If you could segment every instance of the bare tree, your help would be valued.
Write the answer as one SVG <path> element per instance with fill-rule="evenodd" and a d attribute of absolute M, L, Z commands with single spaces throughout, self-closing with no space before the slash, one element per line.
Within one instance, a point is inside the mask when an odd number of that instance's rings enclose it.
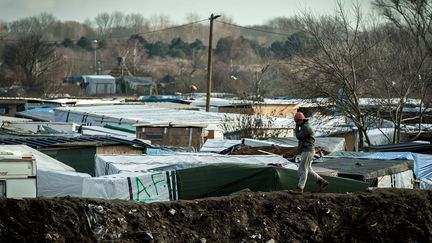
<path fill-rule="evenodd" d="M 422 1 L 398 0 L 375 0 L 374 4 L 380 12 L 393 26 L 389 29 L 391 32 L 387 43 L 391 46 L 390 52 L 384 52 L 386 59 L 384 63 L 390 64 L 386 68 L 387 72 L 380 71 L 381 75 L 380 77 L 391 91 L 395 94 L 397 94 L 398 100 L 396 108 L 392 111 L 391 116 L 396 125 L 395 142 L 400 142 L 400 129 L 403 123 L 411 121 L 417 121 L 419 126 L 418 134 L 414 138 L 418 137 L 422 131 L 421 127 L 424 113 L 431 103 L 429 95 L 432 91 L 432 2 L 428 0 Z M 408 98 L 417 98 L 417 114 L 414 116 L 406 117 L 403 111 L 406 105 Z"/>
<path fill-rule="evenodd" d="M 142 15 L 138 14 L 130 14 L 125 17 L 125 24 L 130 30 L 133 34 L 136 34 L 150 30 L 149 29 L 149 24 L 148 22 Z"/>
<path fill-rule="evenodd" d="M 29 17 L 19 19 L 9 23 L 9 31 L 13 34 L 19 35 L 25 34 L 23 35 L 30 34 L 40 34 L 44 32 L 45 36 L 52 35 L 51 29 L 57 21 L 55 17 L 51 14 L 45 13 L 41 13 L 40 15 Z"/>
<path fill-rule="evenodd" d="M 98 36 L 102 37 L 102 38 L 110 35 L 112 30 L 112 19 L 110 15 L 110 14 L 105 12 L 105 13 L 98 14 L 95 19 L 95 24 L 96 22 Z"/>
<path fill-rule="evenodd" d="M 15 74 L 16 79 L 26 88 L 28 92 L 32 92 L 37 93 L 41 92 L 40 88 L 42 83 L 49 73 L 55 69 L 61 58 L 56 52 L 54 46 L 48 43 L 43 41 L 42 36 L 38 34 L 33 34 L 21 38 L 18 42 L 14 42 L 6 45 L 3 54 L 4 64 L 12 70 Z"/>
<path fill-rule="evenodd" d="M 382 92 L 376 92 L 376 97 L 380 98 L 377 103 L 377 114 L 387 119 L 394 123 L 394 130 L 393 143 L 399 143 L 401 140 L 401 130 L 405 123 L 413 123 L 417 121 L 421 122 L 421 119 L 425 110 L 425 100 L 427 91 L 431 92 L 430 88 L 432 75 L 431 62 L 430 58 L 422 54 L 422 49 L 417 47 L 416 45 L 405 31 L 401 31 L 390 26 L 385 28 L 377 37 L 386 39 L 380 46 L 380 52 L 375 56 L 379 61 L 371 69 L 371 74 L 373 81 L 371 88 Z M 414 117 L 412 111 L 409 116 L 405 109 L 409 108 L 417 110 Z"/>
<path fill-rule="evenodd" d="M 352 9 L 352 20 L 348 17 L 349 15 L 340 1 L 338 3 L 338 10 L 335 16 L 325 16 L 317 18 L 306 12 L 301 19 L 304 30 L 314 37 L 319 45 L 320 51 L 315 55 L 296 59 L 298 64 L 309 83 L 303 84 L 305 89 L 309 89 L 312 96 L 324 96 L 329 98 L 332 103 L 336 104 L 342 114 L 351 120 L 358 129 L 359 133 L 359 147 L 362 147 L 364 143 L 370 144 L 370 140 L 367 134 L 368 127 L 372 124 L 370 114 L 361 109 L 360 104 L 360 98 L 366 94 L 367 88 L 370 82 L 367 75 L 374 60 L 370 60 L 370 53 L 377 51 L 375 48 L 375 44 L 370 37 L 369 33 L 363 25 L 364 20 L 359 5 L 354 5 Z"/>

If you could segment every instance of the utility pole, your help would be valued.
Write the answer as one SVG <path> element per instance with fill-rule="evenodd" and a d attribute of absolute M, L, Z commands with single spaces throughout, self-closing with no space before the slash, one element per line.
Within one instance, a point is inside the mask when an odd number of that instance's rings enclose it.
<path fill-rule="evenodd" d="M 210 23 L 209 39 L 208 52 L 208 56 L 207 75 L 207 87 L 206 106 L 206 112 L 209 112 L 210 110 L 210 101 L 212 82 L 212 49 L 213 29 L 213 21 L 217 18 L 221 16 L 222 15 L 217 15 L 211 14 L 210 19 L 209 17 Z"/>
<path fill-rule="evenodd" d="M 97 40 L 93 40 L 92 45 L 93 43 L 94 51 L 94 74 L 96 75 L 98 74 L 97 61 L 97 56 L 96 52 L 98 44 L 98 41 Z"/>

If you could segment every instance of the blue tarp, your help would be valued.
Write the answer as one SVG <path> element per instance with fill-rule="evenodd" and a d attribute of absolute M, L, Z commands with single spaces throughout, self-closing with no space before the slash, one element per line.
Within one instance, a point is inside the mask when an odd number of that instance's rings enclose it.
<path fill-rule="evenodd" d="M 167 154 L 175 154 L 175 152 L 173 151 L 158 149 L 151 148 L 147 148 L 146 150 L 146 154 L 152 155 Z"/>
<path fill-rule="evenodd" d="M 54 113 L 54 110 L 52 110 L 56 107 L 36 107 L 34 108 L 30 108 L 25 111 L 28 112 L 39 112 L 37 113 L 41 112 L 46 113 L 44 112 Z"/>
<path fill-rule="evenodd" d="M 158 97 L 152 96 L 142 96 L 138 98 L 140 99 L 144 102 L 168 102 L 182 104 L 187 104 L 189 103 L 185 101 L 174 96 L 162 96 Z"/>

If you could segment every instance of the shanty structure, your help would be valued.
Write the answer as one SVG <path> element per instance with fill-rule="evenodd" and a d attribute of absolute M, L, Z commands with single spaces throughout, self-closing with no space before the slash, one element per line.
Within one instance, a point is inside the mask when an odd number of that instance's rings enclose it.
<path fill-rule="evenodd" d="M 367 159 L 345 158 L 339 158 L 333 159 L 318 164 L 318 166 L 339 171 L 337 176 L 347 178 L 368 182 L 371 187 L 390 188 L 388 187 L 401 188 L 413 188 L 414 177 L 413 170 L 414 165 L 412 160 L 389 160 Z"/>
<path fill-rule="evenodd" d="M 82 77 L 83 79 L 82 83 L 83 81 L 82 87 L 84 87 L 87 95 L 94 96 L 98 96 L 111 95 L 116 94 L 116 81 L 114 77 L 110 75 L 83 75 Z"/>
<path fill-rule="evenodd" d="M 135 124 L 136 130 L 136 137 L 140 139 L 150 140 L 152 144 L 186 147 L 192 148 L 196 151 L 200 149 L 204 142 L 204 135 L 205 137 L 204 128 L 208 126 L 204 124 L 190 124 L 186 123 L 173 125 L 171 124 L 165 124 Z"/>
<path fill-rule="evenodd" d="M 96 169 L 96 176 L 101 176 L 129 172 L 139 172 L 160 171 L 181 169 L 218 163 L 254 164 L 259 165 L 280 164 L 293 169 L 297 168 L 294 164 L 287 161 L 282 156 L 274 155 L 240 155 L 234 156 L 206 153 L 177 153 L 173 154 L 141 155 L 97 155 L 95 159 Z"/>
<path fill-rule="evenodd" d="M 57 160 L 62 162 L 71 167 L 78 172 L 94 175 L 94 158 L 96 154 L 143 154 L 148 144 L 147 144 L 139 140 L 133 140 L 123 139 L 111 136 L 78 136 L 80 135 L 70 136 L 61 135 L 59 136 L 35 136 L 31 137 L 17 136 L 0 136 L 0 144 L 11 145 L 17 145 L 24 144 L 36 149 L 41 152 Z"/>

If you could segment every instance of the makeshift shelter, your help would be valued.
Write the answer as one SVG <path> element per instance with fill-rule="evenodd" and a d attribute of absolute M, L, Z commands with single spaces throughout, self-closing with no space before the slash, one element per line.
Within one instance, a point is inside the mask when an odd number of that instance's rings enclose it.
<path fill-rule="evenodd" d="M 229 114 L 189 110 L 183 110 L 164 108 L 147 105 L 113 105 L 109 106 L 73 107 L 61 107 L 55 109 L 55 120 L 59 122 L 74 122 L 89 125 L 97 125 L 101 126 L 105 124 L 146 124 L 149 126 L 160 124 L 169 124 L 172 126 L 181 126 L 185 124 L 191 125 L 208 126 L 205 128 L 206 138 L 211 138 L 222 137 L 227 131 L 223 130 L 220 125 L 228 123 L 232 125 L 234 132 L 238 127 L 238 122 L 239 114 Z M 272 127 L 263 130 L 270 132 L 277 130 L 287 130 L 288 119 L 284 118 L 268 117 L 263 117 L 263 122 L 267 122 L 272 121 Z"/>
<path fill-rule="evenodd" d="M 296 165 L 286 160 L 281 156 L 273 155 L 238 155 L 232 156 L 226 155 L 198 153 L 177 153 L 175 154 L 141 155 L 97 155 L 95 159 L 95 164 L 96 176 L 101 176 L 129 172 L 138 172 L 161 171 L 181 169 L 218 163 L 254 164 L 257 165 L 280 164 L 293 169 L 297 169 Z"/>
<path fill-rule="evenodd" d="M 89 178 L 85 178 L 83 182 L 83 197 L 92 198 L 114 199 L 133 200 L 143 202 L 151 202 L 176 200 L 178 199 L 176 179 L 175 171 L 168 171 L 164 172 L 142 173 L 138 172 L 116 174 L 99 177 Z"/>
<path fill-rule="evenodd" d="M 273 191 L 294 189 L 298 182 L 298 175 L 296 170 L 281 168 L 270 166 L 264 166 L 249 164 L 215 164 L 181 170 L 177 170 L 176 174 L 178 183 L 179 199 L 191 199 L 214 196 L 222 196 L 231 194 L 231 193 L 247 189 L 254 191 Z M 324 176 L 330 183 L 325 192 L 336 192 L 341 193 L 348 192 L 363 191 L 367 189 L 367 183 L 335 177 Z M 305 187 L 305 191 L 317 191 L 317 186 L 316 181 L 308 180 Z"/>
<path fill-rule="evenodd" d="M 267 166 L 251 164 L 225 163 L 219 164 L 214 164 L 184 169 L 142 173 L 123 173 L 94 178 L 88 178 L 84 179 L 83 188 L 83 196 L 87 197 L 111 199 L 122 199 L 146 202 L 165 201 L 181 199 L 194 199 L 215 196 L 225 196 L 242 190 L 261 191 L 272 191 L 292 189 L 297 185 L 298 177 L 296 170 L 282 168 L 271 166 Z M 367 189 L 368 183 L 335 177 L 327 177 L 323 177 L 331 183 L 325 192 L 340 192 L 338 193 L 363 191 Z M 316 191 L 317 187 L 316 183 L 309 179 L 304 190 L 309 191 Z"/>
<path fill-rule="evenodd" d="M 108 136 L 82 136 L 78 134 L 72 136 L 63 135 L 49 136 L 33 136 L 29 137 L 19 136 L 0 136 L 0 144 L 22 144 L 24 143 L 31 147 L 35 148 L 41 152 L 68 165 L 76 170 L 76 171 L 89 174 L 94 176 L 94 160 L 95 154 L 123 154 L 127 153 L 138 154 L 142 154 L 149 145 L 137 139 L 125 139 Z"/>
<path fill-rule="evenodd" d="M 42 170 L 38 170 L 38 188 L 37 195 L 44 197 L 62 197 L 66 196 L 77 197 L 82 197 L 83 187 L 83 180 L 86 178 L 91 178 L 90 174 L 68 171 L 58 171 Z"/>
<path fill-rule="evenodd" d="M 336 158 L 334 157 L 347 158 L 369 159 L 388 160 L 410 160 L 414 161 L 414 174 L 416 179 L 420 181 L 420 189 L 432 188 L 432 183 L 430 183 L 432 178 L 432 155 L 407 152 L 379 152 L 375 153 L 355 152 L 336 152 L 328 155 L 325 157 L 329 157 Z"/>
<path fill-rule="evenodd" d="M 364 181 L 368 182 L 370 186 L 384 188 L 388 187 L 403 188 L 413 188 L 413 184 L 414 178 L 412 169 L 413 167 L 413 160 L 383 160 L 365 159 L 343 158 L 333 159 L 320 163 L 319 166 L 325 168 L 338 170 L 338 176 L 341 177 Z"/>
<path fill-rule="evenodd" d="M 83 80 L 83 85 L 81 86 L 85 87 L 86 93 L 88 95 L 105 95 L 116 94 L 116 83 L 115 78 L 109 75 L 84 75 L 82 76 Z"/>
<path fill-rule="evenodd" d="M 82 188 L 83 178 L 90 178 L 90 175 L 82 173 L 78 173 L 71 167 L 56 160 L 45 154 L 25 145 L 0 145 L 0 151 L 17 152 L 22 152 L 33 155 L 36 161 L 37 173 L 37 196 L 50 197 L 71 196 L 82 197 Z"/>

